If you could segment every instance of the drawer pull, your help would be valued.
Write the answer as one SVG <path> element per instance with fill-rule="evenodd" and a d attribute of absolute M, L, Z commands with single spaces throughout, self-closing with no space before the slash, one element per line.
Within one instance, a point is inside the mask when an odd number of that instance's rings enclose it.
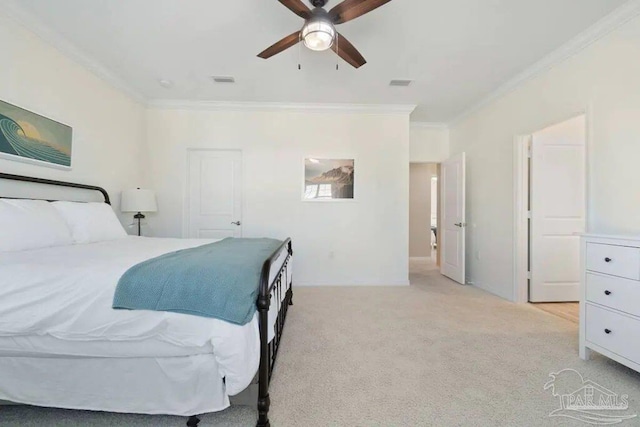
<path fill-rule="evenodd" d="M 604 331 L 606 334 L 610 334 L 612 331 L 609 329 L 604 329 Z"/>
<path fill-rule="evenodd" d="M 608 290 L 606 290 L 604 291 L 605 295 L 611 295 L 612 292 Z"/>
<path fill-rule="evenodd" d="M 605 262 L 609 263 L 613 260 L 611 258 L 607 257 L 605 257 L 604 260 Z"/>

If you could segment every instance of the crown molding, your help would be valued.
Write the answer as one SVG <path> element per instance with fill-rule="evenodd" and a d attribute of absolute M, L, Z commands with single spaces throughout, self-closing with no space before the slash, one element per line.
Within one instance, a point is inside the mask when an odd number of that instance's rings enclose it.
<path fill-rule="evenodd" d="M 332 112 L 342 112 L 368 114 L 392 114 L 409 115 L 416 107 L 416 105 L 392 104 L 356 104 L 286 103 L 262 102 L 246 102 L 212 101 L 168 100 L 152 100 L 147 103 L 148 108 L 159 109 L 196 110 L 203 111 L 243 111 L 266 112 L 280 111 L 291 112 L 311 112 L 315 113 Z"/>
<path fill-rule="evenodd" d="M 445 130 L 449 128 L 449 126 L 447 123 L 439 122 L 423 122 L 413 121 L 409 123 L 412 128 L 434 129 L 439 130 Z"/>
<path fill-rule="evenodd" d="M 143 95 L 134 89 L 123 80 L 110 71 L 102 64 L 86 55 L 72 43 L 48 26 L 32 13 L 27 10 L 15 0 L 4 0 L 0 14 L 4 14 L 8 18 L 40 38 L 46 43 L 58 50 L 65 56 L 82 66 L 103 80 L 111 86 L 127 95 L 142 104 L 146 104 L 147 100 Z"/>
<path fill-rule="evenodd" d="M 640 0 L 630 0 L 610 13 L 582 32 L 522 72 L 518 74 L 463 112 L 449 122 L 450 126 L 458 123 L 484 107 L 509 93 L 525 83 L 533 79 L 580 52 L 593 43 L 604 37 L 620 26 L 640 15 Z"/>

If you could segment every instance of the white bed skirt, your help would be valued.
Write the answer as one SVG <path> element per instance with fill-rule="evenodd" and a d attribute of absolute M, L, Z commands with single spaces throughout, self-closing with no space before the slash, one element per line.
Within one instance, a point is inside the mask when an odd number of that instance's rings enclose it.
<path fill-rule="evenodd" d="M 229 400 L 213 354 L 192 356 L 157 358 L 108 358 L 50 358 L 0 357 L 0 400 L 29 404 L 37 406 L 126 413 L 178 415 L 187 416 L 223 410 L 229 406 Z M 34 387 L 39 391 L 35 394 Z"/>
<path fill-rule="evenodd" d="M 39 357 L 11 356 L 0 354 L 0 401 L 12 402 L 46 407 L 128 413 L 188 416 L 224 410 L 230 406 L 229 398 L 214 355 L 210 353 L 185 356 L 161 357 L 74 357 L 45 355 Z M 287 280 L 280 298 L 272 294 L 269 316 L 269 342 L 274 338 L 274 324 L 286 292 L 291 286 L 292 270 L 289 264 Z"/>
<path fill-rule="evenodd" d="M 38 406 L 127 413 L 160 414 L 187 416 L 223 410 L 229 406 L 229 395 L 237 394 L 250 383 L 258 368 L 260 352 L 256 317 L 250 324 L 245 325 L 252 333 L 241 335 L 234 334 L 235 341 L 223 336 L 231 330 L 217 327 L 218 341 L 232 344 L 238 341 L 246 345 L 229 345 L 225 348 L 216 348 L 215 341 L 207 341 L 205 346 L 176 349 L 176 345 L 163 347 L 158 343 L 155 349 L 146 340 L 121 342 L 106 341 L 102 342 L 65 340 L 56 341 L 55 337 L 44 334 L 0 338 L 0 400 Z M 292 283 L 292 266 L 289 262 L 280 295 L 272 293 L 269 313 L 268 340 L 274 339 L 274 325 L 286 294 Z M 270 281 L 274 280 L 287 255 L 284 250 L 273 266 Z M 168 313 L 179 327 L 184 314 Z M 199 329 L 209 333 L 208 322 L 212 319 L 205 319 Z M 195 317 L 189 315 L 190 324 L 197 328 L 200 324 Z M 184 327 L 173 334 L 179 338 Z M 226 374 L 228 389 L 222 379 Z"/>

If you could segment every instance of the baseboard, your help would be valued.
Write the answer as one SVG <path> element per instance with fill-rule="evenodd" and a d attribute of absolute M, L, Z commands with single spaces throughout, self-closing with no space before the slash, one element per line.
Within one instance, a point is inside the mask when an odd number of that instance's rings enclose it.
<path fill-rule="evenodd" d="M 368 287 L 401 286 L 410 286 L 409 279 L 401 281 L 379 282 L 378 280 L 364 281 L 341 282 L 339 283 L 323 283 L 305 282 L 299 283 L 294 280 L 294 288 L 297 287 L 347 287 L 352 286 L 365 287 L 370 286 Z"/>

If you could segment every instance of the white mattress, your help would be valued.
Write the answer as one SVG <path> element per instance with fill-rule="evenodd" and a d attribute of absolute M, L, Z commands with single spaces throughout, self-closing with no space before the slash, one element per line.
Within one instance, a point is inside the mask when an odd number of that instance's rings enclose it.
<path fill-rule="evenodd" d="M 125 239 L 96 243 L 0 254 L 0 357 L 37 357 L 159 358 L 213 354 L 220 378 L 226 378 L 226 394 L 233 395 L 247 387 L 257 371 L 260 355 L 259 332 L 257 316 L 248 324 L 241 326 L 219 320 L 168 312 L 116 310 L 111 308 L 114 290 L 120 276 L 130 267 L 145 260 L 170 252 L 213 242 L 208 240 L 162 239 L 131 237 Z M 281 301 L 273 301 L 272 320 Z M 275 266 L 280 266 L 286 257 L 284 253 Z M 291 283 L 289 270 L 287 284 Z M 272 278 L 278 269 L 274 268 Z"/>

